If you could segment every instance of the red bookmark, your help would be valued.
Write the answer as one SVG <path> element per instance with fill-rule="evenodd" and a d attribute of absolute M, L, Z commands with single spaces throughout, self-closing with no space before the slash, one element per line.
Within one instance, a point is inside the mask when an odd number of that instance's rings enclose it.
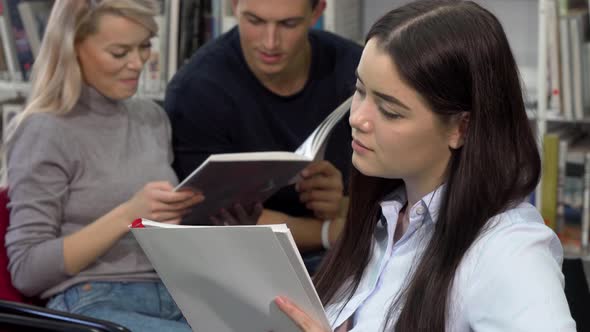
<path fill-rule="evenodd" d="M 134 220 L 131 225 L 131 228 L 145 228 L 145 227 L 142 223 L 142 219 L 139 218 L 139 219 Z"/>

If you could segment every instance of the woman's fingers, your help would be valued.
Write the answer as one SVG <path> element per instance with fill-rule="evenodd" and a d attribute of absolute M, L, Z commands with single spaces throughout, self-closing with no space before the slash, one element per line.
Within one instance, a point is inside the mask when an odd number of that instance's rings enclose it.
<path fill-rule="evenodd" d="M 206 198 L 201 194 L 193 194 L 179 201 L 176 201 L 172 203 L 167 203 L 162 201 L 158 201 L 153 205 L 152 209 L 154 212 L 173 211 L 185 210 L 203 201 Z"/>
<path fill-rule="evenodd" d="M 275 302 L 279 308 L 281 310 L 294 321 L 297 326 L 304 332 L 324 332 L 325 330 L 315 321 L 288 299 L 285 297 L 280 296 L 275 298 Z"/>

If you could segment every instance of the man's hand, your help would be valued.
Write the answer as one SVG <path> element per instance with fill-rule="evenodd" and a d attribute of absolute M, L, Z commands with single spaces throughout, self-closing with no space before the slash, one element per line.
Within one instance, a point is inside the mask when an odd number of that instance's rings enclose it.
<path fill-rule="evenodd" d="M 302 179 L 296 184 L 295 188 L 299 193 L 300 200 L 305 204 L 307 208 L 314 211 L 315 217 L 322 220 L 329 219 L 333 219 L 339 216 L 342 207 L 343 191 L 342 173 L 328 161 L 320 161 L 314 162 L 304 169 L 301 173 Z"/>

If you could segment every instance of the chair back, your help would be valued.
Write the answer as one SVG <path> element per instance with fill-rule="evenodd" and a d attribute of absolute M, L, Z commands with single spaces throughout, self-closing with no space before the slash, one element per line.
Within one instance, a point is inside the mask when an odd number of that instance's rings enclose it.
<path fill-rule="evenodd" d="M 5 237 L 9 223 L 9 211 L 7 205 L 9 201 L 7 188 L 0 188 L 0 299 L 21 302 L 25 302 L 25 298 L 13 287 L 10 274 L 8 270 L 8 260 L 5 243 Z"/>
<path fill-rule="evenodd" d="M 584 261 L 579 258 L 574 258 L 570 259 L 564 259 L 562 269 L 565 280 L 565 293 L 572 316 L 576 322 L 577 331 L 590 331 L 590 315 L 588 314 L 590 309 L 590 291 L 584 269 Z"/>

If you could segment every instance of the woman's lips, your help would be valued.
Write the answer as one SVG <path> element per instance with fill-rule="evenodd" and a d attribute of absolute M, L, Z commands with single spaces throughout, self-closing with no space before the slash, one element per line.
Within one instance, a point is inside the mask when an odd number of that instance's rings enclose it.
<path fill-rule="evenodd" d="M 365 145 L 363 143 L 356 139 L 353 139 L 351 144 L 352 148 L 355 152 L 358 152 L 373 151 Z"/>

